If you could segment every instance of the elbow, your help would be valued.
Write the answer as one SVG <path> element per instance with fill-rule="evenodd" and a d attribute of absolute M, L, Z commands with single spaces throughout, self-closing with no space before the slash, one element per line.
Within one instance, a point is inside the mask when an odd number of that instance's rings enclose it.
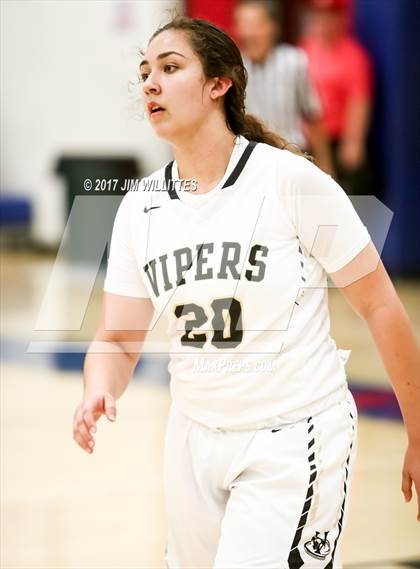
<path fill-rule="evenodd" d="M 135 365 L 139 360 L 144 340 L 145 339 L 139 339 L 138 335 L 134 336 L 120 333 L 117 335 L 114 333 L 99 331 L 98 332 L 94 340 L 90 344 L 88 352 L 91 353 L 96 353 L 120 355 L 124 355 Z"/>
<path fill-rule="evenodd" d="M 382 299 L 376 302 L 368 303 L 360 307 L 359 313 L 366 322 L 379 321 L 383 320 L 385 322 L 387 315 L 404 313 L 404 309 L 398 296 L 395 294 L 390 297 Z"/>

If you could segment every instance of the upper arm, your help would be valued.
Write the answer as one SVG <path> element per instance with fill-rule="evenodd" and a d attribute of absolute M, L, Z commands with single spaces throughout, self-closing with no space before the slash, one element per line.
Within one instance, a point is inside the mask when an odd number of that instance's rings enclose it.
<path fill-rule="evenodd" d="M 386 305 L 389 305 L 398 297 L 394 287 L 374 245 L 371 241 L 358 255 L 342 268 L 334 273 L 330 273 L 330 277 L 349 303 L 359 315 L 366 319 L 376 308 Z"/>
<path fill-rule="evenodd" d="M 138 219 L 132 217 L 136 211 L 141 211 L 139 204 L 134 201 L 138 198 L 134 192 L 125 195 L 117 211 L 113 227 L 110 250 L 104 287 L 104 293 L 101 316 L 96 339 L 114 343 L 133 342 L 131 348 L 141 347 L 153 318 L 154 310 L 150 296 L 142 277 L 136 252 L 135 243 L 132 233 L 132 224 L 138 223 Z"/>
<path fill-rule="evenodd" d="M 122 296 L 105 292 L 103 298 L 101 316 L 95 338 L 89 347 L 89 353 L 104 354 L 115 354 L 128 356 L 134 365 L 137 363 L 153 317 L 154 309 L 150 299 Z"/>
<path fill-rule="evenodd" d="M 154 314 L 154 308 L 151 299 L 131 297 L 104 292 L 99 324 L 94 343 L 99 350 L 105 349 L 107 352 L 112 350 L 112 344 L 118 344 L 125 353 L 139 355 L 143 344 L 150 329 Z"/>

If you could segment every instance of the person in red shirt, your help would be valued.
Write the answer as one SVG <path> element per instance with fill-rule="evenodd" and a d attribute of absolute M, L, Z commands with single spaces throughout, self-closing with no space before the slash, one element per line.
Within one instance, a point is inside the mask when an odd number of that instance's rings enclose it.
<path fill-rule="evenodd" d="M 346 32 L 346 16 L 347 0 L 309 0 L 309 6 L 306 31 L 300 45 L 306 52 L 309 63 L 309 70 L 318 91 L 324 111 L 325 125 L 331 141 L 335 171 L 341 184 L 349 194 L 357 194 L 372 193 L 372 187 L 367 187 L 371 179 L 370 170 L 368 166 L 366 142 L 370 120 L 373 85 L 372 67 L 369 55 L 353 36 Z"/>

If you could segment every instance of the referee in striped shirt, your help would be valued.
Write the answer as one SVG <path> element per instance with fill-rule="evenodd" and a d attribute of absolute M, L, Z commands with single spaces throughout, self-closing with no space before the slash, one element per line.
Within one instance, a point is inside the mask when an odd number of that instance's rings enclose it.
<path fill-rule="evenodd" d="M 297 144 L 300 148 L 312 152 L 317 160 L 320 167 L 332 174 L 332 161 L 326 132 L 321 121 L 321 106 L 316 92 L 308 77 L 306 55 L 304 51 L 287 44 L 276 45 L 279 34 L 279 20 L 278 3 L 268 0 L 238 0 L 234 15 L 234 24 L 236 40 L 242 51 L 243 60 L 248 73 L 248 80 L 246 100 L 246 111 L 262 119 L 270 129 L 274 130 L 289 142 Z"/>

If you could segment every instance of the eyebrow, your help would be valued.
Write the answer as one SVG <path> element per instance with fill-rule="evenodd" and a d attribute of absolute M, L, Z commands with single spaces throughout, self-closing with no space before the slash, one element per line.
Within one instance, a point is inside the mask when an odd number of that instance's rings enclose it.
<path fill-rule="evenodd" d="M 168 51 L 159 54 L 156 59 L 159 60 L 164 58 L 168 56 L 173 54 L 178 55 L 185 58 L 185 56 L 178 52 L 174 51 Z M 147 64 L 148 66 L 149 62 L 146 60 L 142 60 L 139 66 L 140 67 Z"/>

